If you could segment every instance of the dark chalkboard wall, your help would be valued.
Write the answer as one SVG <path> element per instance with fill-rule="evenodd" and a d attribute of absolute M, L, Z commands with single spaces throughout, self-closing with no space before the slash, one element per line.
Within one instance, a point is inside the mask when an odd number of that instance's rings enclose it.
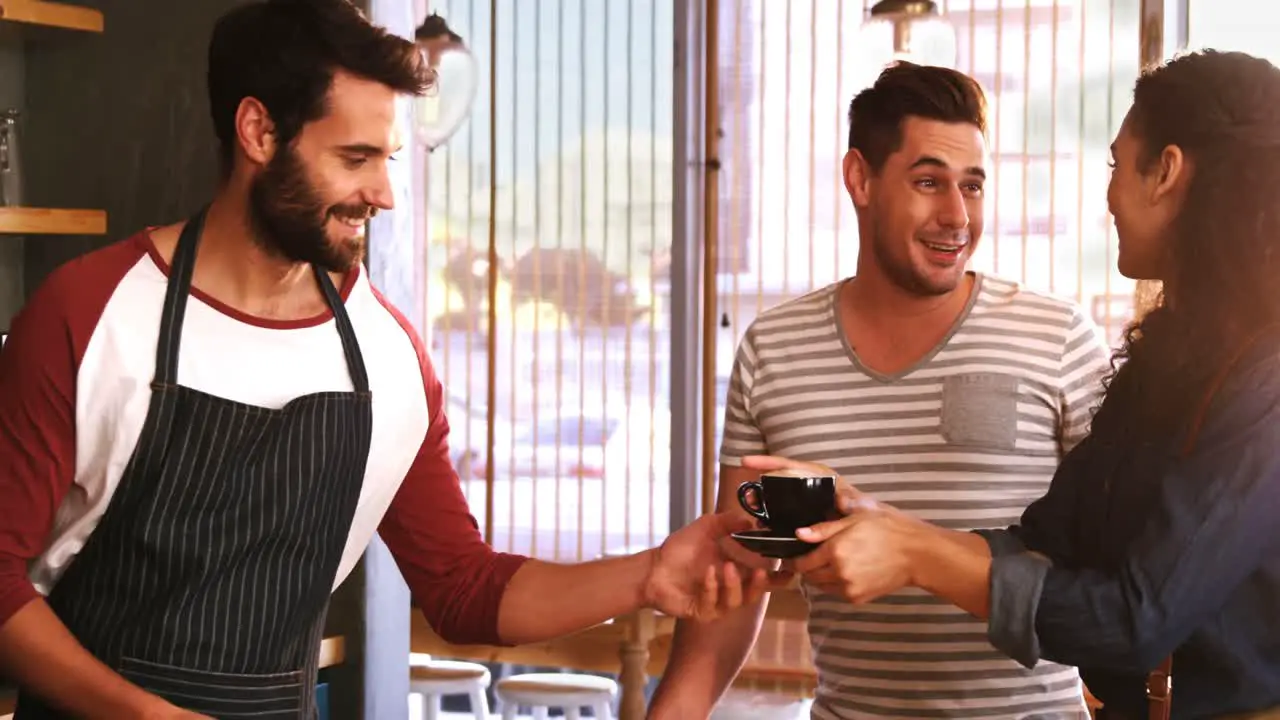
<path fill-rule="evenodd" d="M 69 259 L 149 225 L 172 222 L 195 208 L 211 193 L 216 178 L 212 134 L 203 87 L 207 35 L 216 16 L 236 3 L 232 0 L 74 0 L 103 10 L 106 30 L 102 35 L 64 32 L 55 38 L 25 44 L 27 194 L 32 205 L 105 209 L 108 214 L 108 235 L 95 237 L 50 237 L 26 243 L 24 280 L 28 296 L 53 268 Z"/>

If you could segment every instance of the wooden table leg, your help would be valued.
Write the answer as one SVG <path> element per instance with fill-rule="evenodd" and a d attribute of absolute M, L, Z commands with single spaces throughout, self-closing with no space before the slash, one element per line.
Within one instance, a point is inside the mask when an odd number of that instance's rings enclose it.
<path fill-rule="evenodd" d="M 649 647 L 655 632 L 655 618 L 652 611 L 644 609 L 630 615 L 621 621 L 627 624 L 624 641 L 620 649 L 621 670 L 620 677 L 621 695 L 619 705 L 619 720 L 644 720 L 646 714 L 645 691 L 647 680 L 646 670 L 649 660 Z"/>

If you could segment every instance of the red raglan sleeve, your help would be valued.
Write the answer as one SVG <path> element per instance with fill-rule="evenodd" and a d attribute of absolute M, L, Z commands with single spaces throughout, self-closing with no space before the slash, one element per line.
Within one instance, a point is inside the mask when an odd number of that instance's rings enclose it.
<path fill-rule="evenodd" d="M 28 578 L 29 564 L 45 550 L 58 508 L 75 481 L 77 436 L 76 411 L 78 379 L 83 358 L 110 298 L 125 275 L 146 255 L 151 244 L 145 231 L 67 262 L 51 273 L 14 318 L 7 341 L 0 353 L 0 625 L 4 624 L 20 609 L 40 595 Z"/>
<path fill-rule="evenodd" d="M 528 558 L 497 552 L 484 542 L 476 521 L 469 508 L 449 456 L 449 425 L 444 409 L 444 391 L 421 341 L 405 320 L 400 318 L 417 349 L 431 422 L 417 456 L 378 531 L 394 557 L 412 593 L 413 600 L 435 632 L 450 643 L 502 645 L 498 630 L 499 607 L 508 582 Z"/>
<path fill-rule="evenodd" d="M 28 579 L 28 564 L 43 551 L 58 507 L 74 480 L 76 447 L 75 406 L 77 362 L 75 327 L 66 300 L 75 288 L 65 287 L 66 272 L 55 275 L 39 289 L 13 321 L 8 340 L 0 354 L 0 626 L 7 622 L 16 612 L 40 595 Z"/>

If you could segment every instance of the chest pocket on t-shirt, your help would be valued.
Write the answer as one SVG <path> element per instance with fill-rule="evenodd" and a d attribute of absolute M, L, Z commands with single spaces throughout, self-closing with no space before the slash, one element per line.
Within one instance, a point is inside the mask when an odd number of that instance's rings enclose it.
<path fill-rule="evenodd" d="M 1012 450 L 1016 448 L 1017 434 L 1017 408 L 1019 380 L 1016 376 L 999 373 L 965 373 L 946 377 L 943 382 L 941 432 L 944 439 L 951 444 L 991 450 Z"/>

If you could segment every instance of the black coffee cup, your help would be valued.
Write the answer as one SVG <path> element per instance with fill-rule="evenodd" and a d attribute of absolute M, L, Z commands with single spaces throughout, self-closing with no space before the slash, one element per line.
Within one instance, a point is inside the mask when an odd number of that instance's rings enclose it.
<path fill-rule="evenodd" d="M 743 483 L 738 490 L 738 498 L 741 505 L 747 512 L 759 519 L 774 533 L 793 536 L 798 529 L 830 520 L 836 508 L 836 477 L 829 475 L 822 475 L 804 471 L 784 469 L 762 474 L 758 481 Z"/>

